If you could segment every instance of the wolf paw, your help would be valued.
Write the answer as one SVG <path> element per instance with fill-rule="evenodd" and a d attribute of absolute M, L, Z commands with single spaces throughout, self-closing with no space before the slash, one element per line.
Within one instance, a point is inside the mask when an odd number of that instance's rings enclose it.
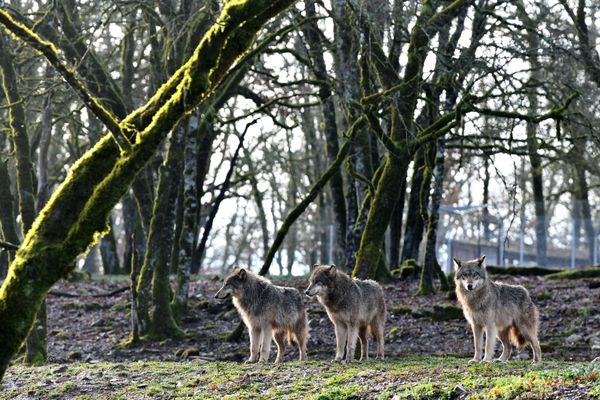
<path fill-rule="evenodd" d="M 335 358 L 331 361 L 335 363 L 336 362 L 340 363 L 344 361 L 344 359 L 342 358 L 336 358 L 338 357 Z"/>
<path fill-rule="evenodd" d="M 481 363 L 490 363 L 494 361 L 494 360 L 490 358 L 488 359 L 485 358 L 481 360 Z"/>
<path fill-rule="evenodd" d="M 468 364 L 475 364 L 480 362 L 480 359 L 474 358 L 470 360 L 469 359 Z"/>
<path fill-rule="evenodd" d="M 497 359 L 496 360 L 495 358 L 494 363 L 504 363 L 508 360 L 500 358 L 499 358 Z"/>
<path fill-rule="evenodd" d="M 247 360 L 246 359 L 245 364 L 248 364 L 257 363 L 258 360 L 257 359 L 253 359 L 251 358 Z"/>

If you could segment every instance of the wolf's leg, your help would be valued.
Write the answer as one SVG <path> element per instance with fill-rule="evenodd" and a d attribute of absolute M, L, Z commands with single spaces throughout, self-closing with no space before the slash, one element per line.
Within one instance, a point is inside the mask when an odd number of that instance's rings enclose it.
<path fill-rule="evenodd" d="M 275 362 L 275 363 L 279 363 L 283 361 L 283 357 L 285 352 L 285 339 L 286 331 L 280 330 L 278 330 L 273 332 L 273 337 L 276 343 L 277 347 L 277 356 Z"/>
<path fill-rule="evenodd" d="M 268 325 L 263 327 L 261 334 L 261 342 L 260 357 L 259 361 L 264 362 L 268 362 L 270 354 L 271 347 L 272 333 L 272 329 L 270 325 Z"/>
<path fill-rule="evenodd" d="M 384 334 L 385 322 L 378 318 L 372 323 L 371 327 L 377 343 L 377 358 L 384 359 Z"/>
<path fill-rule="evenodd" d="M 498 336 L 502 344 L 503 348 L 502 354 L 501 355 L 497 360 L 497 361 L 502 362 L 506 362 L 510 357 L 512 351 L 512 347 L 510 341 L 509 333 L 510 331 L 510 327 L 509 327 L 500 332 Z"/>
<path fill-rule="evenodd" d="M 473 324 L 472 323 L 472 328 L 474 340 L 474 357 L 468 363 L 479 362 L 483 355 L 483 327 Z"/>
<path fill-rule="evenodd" d="M 536 332 L 531 332 L 530 327 L 521 325 L 519 328 L 521 333 L 524 338 L 530 345 L 532 349 L 533 353 L 533 363 L 541 362 L 541 350 L 537 336 Z"/>
<path fill-rule="evenodd" d="M 358 327 L 354 325 L 349 325 L 348 328 L 347 338 L 346 351 L 346 362 L 350 362 L 353 360 L 354 354 L 356 348 L 356 344 L 358 337 Z"/>
<path fill-rule="evenodd" d="M 245 362 L 249 363 L 253 363 L 257 361 L 258 357 L 260 341 L 260 334 L 261 332 L 259 327 L 249 327 L 250 343 L 250 358 Z"/>
<path fill-rule="evenodd" d="M 494 324 L 490 324 L 485 326 L 486 340 L 485 351 L 485 355 L 482 361 L 485 362 L 491 362 L 493 359 L 496 343 L 497 329 Z"/>
<path fill-rule="evenodd" d="M 335 361 L 342 361 L 344 354 L 344 349 L 346 344 L 347 338 L 347 328 L 343 322 L 336 322 L 334 326 L 335 326 L 336 341 L 336 352 Z"/>
<path fill-rule="evenodd" d="M 299 361 L 303 361 L 307 359 L 306 354 L 306 349 L 308 338 L 308 330 L 304 323 L 294 332 L 294 337 L 297 343 L 299 352 Z"/>
<path fill-rule="evenodd" d="M 541 348 L 539 342 L 538 338 L 535 336 L 531 336 L 530 341 L 533 352 L 533 363 L 541 362 L 542 358 Z"/>
<path fill-rule="evenodd" d="M 360 340 L 361 348 L 361 356 L 360 360 L 368 360 L 368 343 L 367 326 L 360 326 L 359 328 L 358 335 Z"/>

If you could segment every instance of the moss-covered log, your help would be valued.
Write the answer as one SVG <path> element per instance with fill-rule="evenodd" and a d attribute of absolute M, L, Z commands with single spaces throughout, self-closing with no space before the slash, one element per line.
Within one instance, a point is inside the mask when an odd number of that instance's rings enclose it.
<path fill-rule="evenodd" d="M 226 2 L 220 17 L 202 40 L 191 57 L 157 93 L 142 107 L 128 116 L 120 125 L 129 132 L 136 132 L 135 142 L 130 150 L 121 154 L 110 135 L 103 138 L 87 153 L 73 165 L 66 179 L 55 192 L 34 223 L 10 267 L 8 276 L 0 290 L 0 378 L 30 330 L 38 309 L 47 292 L 54 283 L 73 269 L 75 257 L 87 249 L 105 228 L 108 214 L 128 188 L 138 172 L 154 154 L 164 137 L 175 125 L 181 117 L 202 102 L 215 90 L 234 62 L 252 43 L 256 34 L 266 22 L 292 4 L 294 0 L 231 0 Z M 0 23 L 10 31 L 17 24 L 6 11 L 0 10 Z M 19 29 L 19 34 L 29 34 L 27 30 Z"/>

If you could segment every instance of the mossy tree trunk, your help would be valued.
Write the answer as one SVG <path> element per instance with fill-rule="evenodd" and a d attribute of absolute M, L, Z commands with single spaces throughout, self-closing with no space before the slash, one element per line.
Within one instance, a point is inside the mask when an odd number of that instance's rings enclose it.
<path fill-rule="evenodd" d="M 353 267 L 355 260 L 355 252 L 357 251 L 366 220 L 367 213 L 363 213 L 363 220 L 359 219 L 361 207 L 364 202 L 374 170 L 370 137 L 369 126 L 365 125 L 360 132 L 357 132 L 346 166 L 347 178 L 345 182 L 346 186 L 346 223 L 344 267 L 349 270 Z M 344 83 L 341 86 L 341 102 L 343 114 L 340 124 L 342 131 L 346 131 L 354 121 L 358 120 L 358 113 L 352 102 L 359 102 L 362 96 L 361 89 L 361 77 L 358 60 L 360 45 L 360 39 L 355 20 L 349 3 L 345 0 L 334 0 L 331 5 L 336 20 L 345 22 L 336 24 L 335 41 L 337 55 L 335 68 L 339 81 Z"/>
<path fill-rule="evenodd" d="M 405 138 L 409 137 L 412 129 L 415 109 L 418 97 L 421 92 L 421 85 L 423 65 L 429 50 L 429 42 L 439 29 L 448 23 L 471 2 L 467 0 L 456 0 L 435 14 L 430 1 L 424 2 L 412 32 L 407 57 L 407 62 L 402 81 L 403 85 L 398 90 L 395 103 L 391 108 L 391 114 L 392 126 L 390 134 L 390 141 L 395 145 L 394 154 L 389 152 L 375 193 L 356 259 L 353 275 L 362 278 L 375 276 L 381 255 L 386 230 L 399 197 L 397 189 L 406 177 L 407 166 L 415 147 L 405 143 Z M 381 81 L 389 82 L 390 86 L 399 83 L 395 73 L 386 72 L 386 66 L 376 62 Z M 418 135 L 417 139 L 425 137 L 423 132 Z"/>
<path fill-rule="evenodd" d="M 146 252 L 137 285 L 139 327 L 141 336 L 147 336 L 151 339 L 162 339 L 168 337 L 176 337 L 182 334 L 173 317 L 171 310 L 171 289 L 169 281 L 170 268 L 167 262 L 171 253 L 171 246 L 173 233 L 172 210 L 169 204 L 173 196 L 177 196 L 178 186 L 178 179 L 176 175 L 180 174 L 186 130 L 181 123 L 172 133 L 166 157 L 159 170 L 159 174 L 152 217 L 148 234 L 146 248 L 152 250 Z"/>
<path fill-rule="evenodd" d="M 423 295 L 428 295 L 434 291 L 433 280 L 433 275 L 435 271 L 440 278 L 441 284 L 441 288 L 444 292 L 449 290 L 448 282 L 442 271 L 437 259 L 436 247 L 437 239 L 437 230 L 439 219 L 439 210 L 443 192 L 445 154 L 445 138 L 443 135 L 438 141 L 436 147 L 436 156 L 434 174 L 434 186 L 427 226 L 425 258 L 421 274 L 420 284 L 418 294 Z"/>
<path fill-rule="evenodd" d="M 14 199 L 11 190 L 11 183 L 6 160 L 0 159 L 0 226 L 3 240 L 9 243 L 17 245 L 19 244 L 19 239 L 16 226 L 15 225 L 15 218 L 13 213 Z M 5 250 L 8 255 L 8 261 L 11 261 L 14 257 L 14 251 Z M 5 278 L 8 269 L 4 270 L 0 270 L 0 278 Z M 0 143 L 4 143 L 3 135 L 4 134 L 0 133 Z"/>
<path fill-rule="evenodd" d="M 0 68 L 2 72 L 2 82 L 5 95 L 8 101 L 12 105 L 9 109 L 9 118 L 10 134 L 15 154 L 18 202 L 23 236 L 28 232 L 34 221 L 36 213 L 35 204 L 35 174 L 31 156 L 29 140 L 27 132 L 25 112 L 17 84 L 17 76 L 12 62 L 13 58 L 4 37 L 0 35 Z M 36 365 L 44 364 L 47 358 L 47 341 L 46 334 L 47 318 L 46 303 L 43 299 L 35 323 L 27 338 L 25 359 L 26 363 Z"/>
<path fill-rule="evenodd" d="M 250 47 L 257 33 L 266 22 L 292 4 L 294 0 L 247 0 L 226 2 L 221 15 L 200 43 L 191 57 L 161 88 L 145 105 L 127 116 L 118 126 L 132 144 L 131 149 L 121 152 L 114 141 L 114 133 L 106 136 L 73 165 L 66 179 L 54 193 L 27 234 L 23 243 L 10 267 L 8 276 L 0 290 L 0 377 L 3 375 L 11 359 L 26 338 L 41 304 L 51 286 L 59 279 L 66 276 L 73 268 L 75 258 L 93 244 L 99 233 L 105 230 L 107 218 L 113 207 L 125 193 L 138 173 L 155 153 L 167 133 L 174 127 L 181 117 L 204 101 L 218 86 L 237 58 Z M 12 19 L 6 11 L 0 9 L 0 25 L 40 52 L 54 65 L 61 62 L 55 48 Z M 67 70 L 61 67 L 61 74 Z"/>

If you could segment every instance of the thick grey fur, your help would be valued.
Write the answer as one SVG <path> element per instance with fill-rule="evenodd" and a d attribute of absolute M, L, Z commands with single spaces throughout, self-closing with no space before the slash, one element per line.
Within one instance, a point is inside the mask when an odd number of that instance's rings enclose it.
<path fill-rule="evenodd" d="M 386 309 L 383 290 L 379 284 L 372 280 L 361 280 L 353 278 L 340 271 L 333 265 L 314 265 L 309 280 L 309 285 L 305 293 L 310 296 L 317 295 L 318 300 L 325 306 L 327 313 L 335 328 L 336 340 L 336 352 L 335 361 L 343 361 L 345 352 L 345 362 L 353 361 L 357 338 L 361 340 L 361 360 L 368 359 L 368 332 L 377 343 L 377 357 L 384 359 L 384 332 Z"/>
<path fill-rule="evenodd" d="M 296 288 L 276 286 L 267 279 L 244 269 L 236 267 L 234 271 L 226 278 L 221 289 L 215 294 L 215 298 L 225 298 L 229 295 L 233 296 L 233 302 L 249 331 L 250 337 L 250 356 L 247 362 L 252 363 L 258 361 L 267 362 L 270 354 L 271 338 L 275 340 L 277 347 L 277 354 L 276 363 L 282 362 L 285 350 L 285 342 L 286 336 L 289 343 L 294 343 L 298 346 L 301 360 L 306 360 L 306 346 L 308 338 L 308 320 L 303 296 Z"/>
<path fill-rule="evenodd" d="M 511 343 L 519 348 L 526 344 L 530 345 L 533 351 L 533 362 L 540 362 L 542 357 L 538 337 L 539 314 L 537 308 L 533 303 L 528 291 L 522 286 L 512 285 L 490 281 L 485 266 L 485 255 L 478 259 L 463 261 L 454 259 L 456 291 L 457 297 L 463 308 L 463 312 L 473 331 L 475 353 L 473 359 L 469 362 L 492 362 L 497 337 L 501 341 L 503 348 L 502 355 L 495 361 L 504 362 L 508 360 L 512 351 Z M 486 335 L 485 354 L 483 356 L 483 335 L 484 331 Z"/>

